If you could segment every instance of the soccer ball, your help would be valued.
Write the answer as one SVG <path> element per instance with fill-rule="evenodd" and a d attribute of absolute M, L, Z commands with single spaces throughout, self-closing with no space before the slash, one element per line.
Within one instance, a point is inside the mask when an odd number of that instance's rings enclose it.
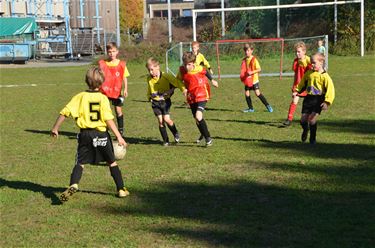
<path fill-rule="evenodd" d="M 124 146 L 118 145 L 120 144 L 116 141 L 113 142 L 113 147 L 115 158 L 116 160 L 120 160 L 124 159 L 124 158 L 126 154 L 126 147 Z"/>

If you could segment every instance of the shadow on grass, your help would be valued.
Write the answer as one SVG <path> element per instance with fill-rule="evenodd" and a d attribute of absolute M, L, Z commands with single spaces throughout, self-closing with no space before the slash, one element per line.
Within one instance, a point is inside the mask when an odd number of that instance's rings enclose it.
<path fill-rule="evenodd" d="M 258 145 L 276 150 L 281 149 L 289 150 L 293 150 L 301 153 L 305 153 L 309 156 L 313 156 L 319 158 L 335 158 L 354 159 L 364 161 L 375 161 L 375 145 L 359 144 L 347 144 L 325 143 L 318 143 L 315 145 L 311 145 L 307 143 L 284 141 L 286 142 L 277 142 L 267 141 Z"/>
<path fill-rule="evenodd" d="M 375 199 L 373 192 L 357 190 L 353 191 L 326 191 L 286 188 L 272 185 L 272 181 L 262 184 L 238 180 L 218 185 L 175 182 L 163 183 L 150 190 L 134 192 L 143 204 L 127 205 L 121 208 L 108 206 L 103 211 L 119 215 L 126 213 L 137 216 L 144 216 L 160 220 L 152 224 L 148 229 L 163 236 L 168 235 L 174 238 L 182 237 L 195 240 L 211 246 L 236 247 L 307 247 L 313 247 L 370 247 L 374 239 L 371 227 L 373 223 Z M 300 188 L 308 188 L 306 184 Z M 170 223 L 168 219 L 175 220 Z M 165 217 L 165 221 L 159 219 Z"/>
<path fill-rule="evenodd" d="M 217 108 L 207 107 L 206 106 L 205 111 L 211 111 L 226 112 L 235 112 L 235 111 L 231 109 Z M 179 109 L 189 109 L 190 111 L 190 108 L 188 108 L 188 105 L 183 105 L 181 106 L 174 106 L 174 108 Z"/>
<path fill-rule="evenodd" d="M 147 145 L 160 144 L 158 145 L 162 144 L 162 141 L 155 139 L 151 137 L 147 138 L 133 137 L 125 137 L 126 142 L 130 144 L 142 144 Z"/>
<path fill-rule="evenodd" d="M 70 139 L 76 139 L 77 137 L 77 132 L 71 132 L 63 131 L 59 131 L 59 136 L 65 136 L 69 138 Z M 24 131 L 33 133 L 40 134 L 50 135 L 51 133 L 51 131 L 49 130 L 35 130 L 25 129 Z"/>
<path fill-rule="evenodd" d="M 0 188 L 4 187 L 8 187 L 13 189 L 22 190 L 26 190 L 31 191 L 37 193 L 41 193 L 43 194 L 45 198 L 47 198 L 51 200 L 51 205 L 60 205 L 62 204 L 58 197 L 66 188 L 57 187 L 45 186 L 35 183 L 26 181 L 11 181 L 1 178 L 0 179 Z M 109 193 L 93 191 L 83 190 L 78 191 L 80 192 L 92 194 L 109 195 L 114 195 L 110 193 Z"/>
<path fill-rule="evenodd" d="M 375 134 L 375 120 L 347 120 L 335 121 L 323 120 L 325 121 L 319 122 L 319 126 L 323 126 L 323 128 L 326 128 L 331 131 L 338 132 L 360 133 L 361 134 Z"/>
<path fill-rule="evenodd" d="M 212 118 L 208 118 L 206 119 L 211 121 L 226 122 L 231 122 L 238 123 L 251 124 L 262 125 L 266 125 L 274 127 L 286 127 L 280 122 L 260 121 L 250 120 L 246 120 L 222 119 Z"/>

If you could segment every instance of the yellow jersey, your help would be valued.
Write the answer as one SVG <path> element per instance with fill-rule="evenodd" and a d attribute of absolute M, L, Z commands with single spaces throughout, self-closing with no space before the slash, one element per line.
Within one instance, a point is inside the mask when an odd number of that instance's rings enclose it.
<path fill-rule="evenodd" d="M 196 55 L 196 59 L 194 64 L 196 65 L 203 66 L 208 69 L 210 69 L 211 68 L 209 63 L 205 58 L 203 54 L 199 53 Z"/>
<path fill-rule="evenodd" d="M 330 103 L 328 104 L 332 104 L 335 97 L 335 91 L 332 79 L 330 77 L 326 72 L 321 73 L 317 71 L 312 70 L 308 70 L 304 75 L 299 83 L 296 88 L 297 91 L 300 92 L 304 91 L 306 89 L 308 95 L 322 95 L 326 96 L 324 101 Z"/>
<path fill-rule="evenodd" d="M 105 95 L 98 91 L 86 91 L 78 94 L 73 97 L 70 101 L 59 113 L 67 117 L 71 117 L 75 120 L 78 127 L 84 129 L 90 128 L 91 129 L 96 129 L 99 131 L 106 131 L 107 127 L 106 121 L 114 119 L 110 106 L 109 100 Z"/>
<path fill-rule="evenodd" d="M 178 88 L 182 91 L 186 90 L 185 89 L 185 88 L 181 80 L 180 80 L 175 77 L 170 73 L 168 73 L 160 72 L 160 77 L 158 78 L 154 78 L 149 75 L 147 79 L 148 86 L 147 95 L 147 99 L 151 99 L 157 101 L 164 100 L 164 98 L 163 93 L 164 93 L 171 89 L 171 85 L 174 87 Z M 169 96 L 166 97 L 169 98 Z"/>

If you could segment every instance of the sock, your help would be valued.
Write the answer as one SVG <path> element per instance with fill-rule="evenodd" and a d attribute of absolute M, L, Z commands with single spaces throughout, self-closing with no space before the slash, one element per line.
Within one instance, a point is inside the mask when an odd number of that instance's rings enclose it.
<path fill-rule="evenodd" d="M 159 130 L 161 134 L 164 144 L 165 143 L 169 142 L 169 140 L 167 132 L 165 125 L 162 127 L 159 126 Z"/>
<path fill-rule="evenodd" d="M 269 104 L 263 94 L 260 94 L 258 97 L 262 102 L 265 106 L 268 106 Z"/>
<path fill-rule="evenodd" d="M 309 127 L 309 126 L 308 122 L 301 122 L 301 125 L 304 131 L 308 131 Z"/>
<path fill-rule="evenodd" d="M 167 125 L 169 129 L 175 137 L 176 133 L 178 133 L 177 129 L 174 123 L 172 126 L 168 124 Z"/>
<path fill-rule="evenodd" d="M 249 109 L 253 109 L 252 100 L 251 102 L 251 97 L 249 96 L 245 96 L 246 101 Z"/>
<path fill-rule="evenodd" d="M 314 124 L 312 124 L 314 125 L 310 124 L 310 142 L 312 141 L 316 141 L 317 124 L 317 123 Z"/>
<path fill-rule="evenodd" d="M 123 135 L 124 131 L 124 119 L 122 114 L 121 116 L 117 116 L 117 119 L 118 129 L 121 135 Z"/>
<path fill-rule="evenodd" d="M 70 183 L 70 185 L 77 184 L 79 184 L 79 182 L 82 176 L 83 172 L 83 168 L 82 166 L 77 164 L 78 165 L 75 165 L 71 174 Z"/>
<path fill-rule="evenodd" d="M 297 107 L 297 104 L 296 104 L 292 102 L 290 105 L 288 115 L 288 120 L 292 121 L 293 119 L 294 113 Z"/>
<path fill-rule="evenodd" d="M 207 125 L 204 119 L 202 119 L 202 120 L 198 122 L 198 124 L 200 127 L 201 132 L 205 138 L 206 140 L 210 137 L 210 133 L 209 133 Z"/>
<path fill-rule="evenodd" d="M 113 178 L 115 182 L 117 190 L 123 189 L 124 188 L 124 184 L 121 172 L 118 166 L 117 165 L 115 166 L 110 167 L 110 171 L 111 175 Z"/>

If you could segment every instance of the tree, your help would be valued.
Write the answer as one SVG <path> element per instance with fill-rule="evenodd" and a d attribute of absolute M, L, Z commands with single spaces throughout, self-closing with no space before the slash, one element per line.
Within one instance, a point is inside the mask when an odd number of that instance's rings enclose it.
<path fill-rule="evenodd" d="M 142 31 L 143 13 L 143 0 L 120 0 L 120 26 L 122 30 L 128 30 L 128 28 L 131 33 L 138 33 Z"/>

